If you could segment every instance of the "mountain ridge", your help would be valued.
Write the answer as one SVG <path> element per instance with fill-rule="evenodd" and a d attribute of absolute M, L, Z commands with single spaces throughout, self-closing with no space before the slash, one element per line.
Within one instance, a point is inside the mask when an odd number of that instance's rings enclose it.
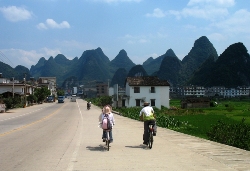
<path fill-rule="evenodd" d="M 221 60 L 224 58 L 219 58 L 216 50 L 213 45 L 205 35 L 195 40 L 193 46 L 187 55 L 181 60 L 177 57 L 171 48 L 166 51 L 166 53 L 155 58 L 150 57 L 141 65 L 135 65 L 131 59 L 129 58 L 127 53 L 124 49 L 120 50 L 116 57 L 112 61 L 105 55 L 100 47 L 96 49 L 88 50 L 84 51 L 80 57 L 76 57 L 71 60 L 66 58 L 62 53 L 54 57 L 51 56 L 47 61 L 44 57 L 41 57 L 36 65 L 32 65 L 29 71 L 32 76 L 36 78 L 42 76 L 50 76 L 57 77 L 57 82 L 59 87 L 67 78 L 77 78 L 76 80 L 81 84 L 90 81 L 101 81 L 106 82 L 111 79 L 113 83 L 122 82 L 122 81 L 118 79 L 119 75 L 117 72 L 120 68 L 124 68 L 127 71 L 121 70 L 123 74 L 119 76 L 124 78 L 124 74 L 139 75 L 148 75 L 157 76 L 161 79 L 167 80 L 174 86 L 178 85 L 180 86 L 188 84 L 193 84 L 212 85 L 208 82 L 214 79 L 215 82 L 214 74 L 219 74 L 210 72 L 210 70 L 217 71 L 219 66 L 215 65 L 217 60 Z M 242 78 L 240 84 L 250 84 L 248 73 L 247 64 L 244 70 L 240 70 L 238 76 Z M 249 55 L 245 46 L 241 43 L 243 46 L 237 45 L 235 52 L 229 52 L 243 55 L 239 52 L 242 51 L 244 57 Z M 228 51 L 227 49 L 219 56 L 227 56 Z M 203 81 L 197 80 L 198 77 L 200 79 L 204 77 L 210 77 Z M 241 57 L 240 61 L 248 60 L 248 58 Z M 238 62 L 238 65 L 243 65 L 245 62 Z M 227 72 L 230 73 L 229 71 L 220 70 L 221 73 Z M 243 73 L 247 70 L 247 74 Z M 230 78 L 231 79 L 236 80 L 236 78 Z M 117 80 L 113 79 L 114 76 Z M 228 46 L 232 48 L 232 45 Z M 234 63 L 234 60 L 230 61 Z M 7 69 L 11 71 L 11 68 Z M 16 74 L 13 70 L 12 72 Z"/>

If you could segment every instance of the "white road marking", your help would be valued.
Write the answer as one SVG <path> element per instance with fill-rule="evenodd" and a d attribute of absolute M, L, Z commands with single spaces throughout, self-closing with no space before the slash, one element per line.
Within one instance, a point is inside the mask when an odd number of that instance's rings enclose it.
<path fill-rule="evenodd" d="M 13 117 L 1 120 L 0 121 L 0 122 L 4 121 L 9 120 L 20 117 L 30 114 L 43 109 L 44 108 L 46 107 L 44 107 L 33 111 L 31 111 L 31 112 L 20 115 Z"/>
<path fill-rule="evenodd" d="M 76 101 L 78 106 L 80 117 L 81 115 L 81 121 L 82 121 L 80 125 L 81 126 L 79 136 L 80 136 L 76 144 L 76 146 L 71 158 L 70 163 L 68 165 L 67 171 L 72 171 L 74 168 L 74 164 L 76 160 L 79 150 L 81 143 L 83 128 L 83 123 L 82 125 L 83 121 L 83 116 L 79 106 L 78 101 Z"/>

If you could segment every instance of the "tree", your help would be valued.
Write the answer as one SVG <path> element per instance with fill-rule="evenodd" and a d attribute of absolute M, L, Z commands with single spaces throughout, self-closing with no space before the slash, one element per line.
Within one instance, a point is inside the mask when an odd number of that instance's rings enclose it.
<path fill-rule="evenodd" d="M 110 96 L 101 96 L 100 99 L 100 104 L 101 106 L 108 105 L 106 104 L 112 105 L 112 97 Z"/>
<path fill-rule="evenodd" d="M 29 102 L 36 102 L 38 98 L 34 95 L 32 94 L 28 96 L 27 99 Z"/>
<path fill-rule="evenodd" d="M 42 86 L 44 87 L 38 88 L 36 88 L 34 92 L 34 95 L 37 97 L 37 101 L 40 102 L 44 101 L 46 97 L 50 95 L 51 94 L 50 90 L 46 87 Z"/>
<path fill-rule="evenodd" d="M 63 90 L 59 90 L 58 88 L 57 92 L 57 96 L 64 96 L 65 94 Z"/>

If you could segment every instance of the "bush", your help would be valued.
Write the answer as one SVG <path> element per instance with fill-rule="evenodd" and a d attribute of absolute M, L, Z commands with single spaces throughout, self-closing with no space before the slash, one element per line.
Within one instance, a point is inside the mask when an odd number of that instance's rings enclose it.
<path fill-rule="evenodd" d="M 248 150 L 250 150 L 250 128 L 248 125 L 244 124 L 245 119 L 243 118 L 241 123 L 239 124 L 228 124 L 224 122 L 219 120 L 217 124 L 213 126 L 212 126 L 211 130 L 207 133 L 209 140 L 215 141 L 220 143 L 232 146 L 243 149 Z"/>
<path fill-rule="evenodd" d="M 113 101 L 112 103 L 112 97 L 110 96 L 102 96 L 98 98 L 89 98 L 85 99 L 85 100 L 94 104 L 98 106 L 102 107 L 108 104 L 112 106 Z"/>
<path fill-rule="evenodd" d="M 13 104 L 13 108 L 20 107 L 22 101 L 20 96 L 15 97 L 17 96 L 15 96 L 12 102 Z"/>
<path fill-rule="evenodd" d="M 231 105 L 228 105 L 226 110 L 229 112 L 231 112 L 235 109 L 234 105 L 230 104 Z"/>
<path fill-rule="evenodd" d="M 30 95 L 27 97 L 27 101 L 32 102 L 37 102 L 37 98 L 38 99 L 35 95 L 30 94 L 32 95 Z"/>
<path fill-rule="evenodd" d="M 8 109 L 12 108 L 13 100 L 13 98 L 9 97 L 10 98 L 6 98 L 3 100 L 5 104 L 7 109 Z"/>

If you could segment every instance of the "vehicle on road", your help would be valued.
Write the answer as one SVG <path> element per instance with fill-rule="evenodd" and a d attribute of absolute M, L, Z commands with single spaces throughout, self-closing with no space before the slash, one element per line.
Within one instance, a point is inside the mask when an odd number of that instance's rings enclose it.
<path fill-rule="evenodd" d="M 58 103 L 64 103 L 64 96 L 58 96 Z"/>
<path fill-rule="evenodd" d="M 87 105 L 87 110 L 89 110 L 91 106 L 91 102 L 88 102 Z"/>
<path fill-rule="evenodd" d="M 75 94 L 74 93 L 71 97 L 71 102 L 76 102 L 76 98 L 77 98 Z"/>
<path fill-rule="evenodd" d="M 47 102 L 50 102 L 48 103 L 53 102 L 54 102 L 54 97 L 52 96 L 48 96 L 47 98 Z"/>

